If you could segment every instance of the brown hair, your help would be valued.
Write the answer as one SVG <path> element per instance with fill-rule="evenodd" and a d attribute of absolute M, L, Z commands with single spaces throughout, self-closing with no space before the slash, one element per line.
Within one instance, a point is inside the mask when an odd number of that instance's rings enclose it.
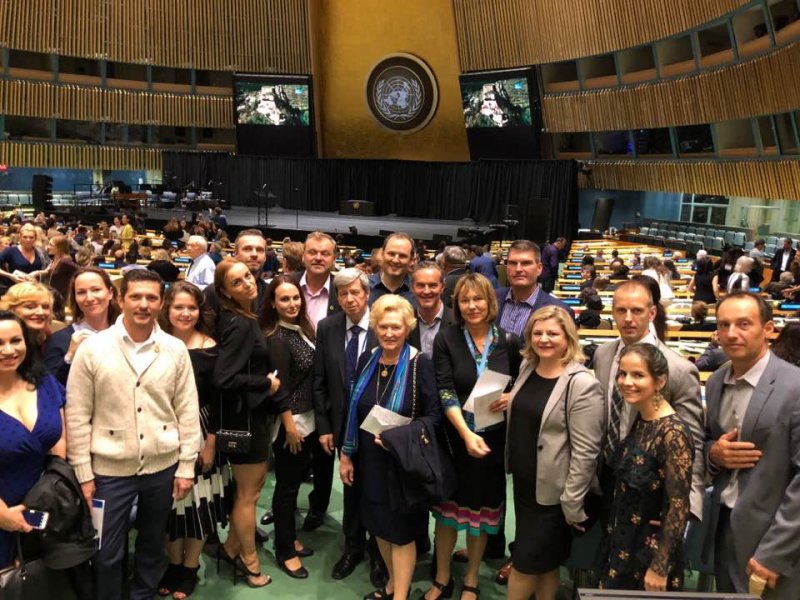
<path fill-rule="evenodd" d="M 199 309 L 199 317 L 194 329 L 210 338 L 213 338 L 212 329 L 213 312 L 207 307 L 205 297 L 201 290 L 193 284 L 185 281 L 181 281 L 170 285 L 169 289 L 165 293 L 163 305 L 162 309 L 158 317 L 159 326 L 167 333 L 172 335 L 173 327 L 169 319 L 169 311 L 177 295 L 181 293 L 187 293 L 193 298 Z"/>
<path fill-rule="evenodd" d="M 93 266 L 85 266 L 77 270 L 71 280 L 68 294 L 67 305 L 73 317 L 73 322 L 79 322 L 83 320 L 84 316 L 75 299 L 75 286 L 77 278 L 85 274 L 94 274 L 100 277 L 107 289 L 112 290 L 112 297 L 109 302 L 107 317 L 108 325 L 112 325 L 116 320 L 120 313 L 120 309 L 118 303 L 118 290 L 113 284 L 107 272 L 103 269 Z"/>
<path fill-rule="evenodd" d="M 252 307 L 248 309 L 243 308 L 233 300 L 229 296 L 225 291 L 225 279 L 229 270 L 234 266 L 238 264 L 246 265 L 244 262 L 234 258 L 224 258 L 216 267 L 214 278 L 214 288 L 221 308 L 251 319 L 257 319 L 256 315 L 252 311 Z"/>
<path fill-rule="evenodd" d="M 471 273 L 462 276 L 457 282 L 453 294 L 453 312 L 455 321 L 460 325 L 464 325 L 464 320 L 460 310 L 458 299 L 461 294 L 466 292 L 475 291 L 483 295 L 486 299 L 488 312 L 486 319 L 488 323 L 492 323 L 496 317 L 498 309 L 498 304 L 494 289 L 491 283 L 485 276 L 475 273 Z"/>
<path fill-rule="evenodd" d="M 308 338 L 313 341 L 315 337 L 314 327 L 307 315 L 305 298 L 302 290 L 298 282 L 289 275 L 281 275 L 274 277 L 267 289 L 263 310 L 260 316 L 260 325 L 265 336 L 269 337 L 277 332 L 280 318 L 276 309 L 273 305 L 277 288 L 283 284 L 289 284 L 296 288 L 299 294 L 301 304 L 297 320 L 297 324 Z"/>

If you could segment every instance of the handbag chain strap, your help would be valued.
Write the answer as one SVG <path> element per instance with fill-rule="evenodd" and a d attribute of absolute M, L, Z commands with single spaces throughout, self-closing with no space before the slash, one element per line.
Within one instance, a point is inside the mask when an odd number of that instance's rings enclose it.
<path fill-rule="evenodd" d="M 411 418 L 412 420 L 416 417 L 417 407 L 417 362 L 416 358 L 412 360 L 412 411 Z"/>

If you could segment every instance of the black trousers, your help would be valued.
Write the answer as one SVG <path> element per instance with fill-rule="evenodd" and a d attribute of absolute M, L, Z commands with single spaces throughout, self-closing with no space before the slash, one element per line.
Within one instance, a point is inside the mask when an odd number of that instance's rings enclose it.
<path fill-rule="evenodd" d="M 308 438 L 302 445 L 301 450 L 298 454 L 292 454 L 288 447 L 284 447 L 286 437 L 285 430 L 282 425 L 273 446 L 275 461 L 275 473 L 276 483 L 273 495 L 272 504 L 275 532 L 275 553 L 277 561 L 284 562 L 297 556 L 294 543 L 297 536 L 296 529 L 295 513 L 299 489 L 311 463 L 312 457 L 311 443 Z"/>
<path fill-rule="evenodd" d="M 154 474 L 123 477 L 95 476 L 95 497 L 106 501 L 104 515 L 101 548 L 93 558 L 93 563 L 97 600 L 114 600 L 122 598 L 123 564 L 132 508 L 135 502 L 137 508 L 135 526 L 137 530 L 134 565 L 134 575 L 130 585 L 129 598 L 133 600 L 151 599 L 155 596 L 159 580 L 163 572 L 163 564 L 165 555 L 164 534 L 173 501 L 172 494 L 176 465 Z"/>
<path fill-rule="evenodd" d="M 314 477 L 313 482 L 313 489 L 309 496 L 309 511 L 318 515 L 323 515 L 327 512 L 331 495 L 334 470 L 334 454 L 329 454 L 323 450 L 319 442 L 319 435 L 316 431 L 307 436 L 307 443 L 311 450 L 312 461 L 311 466 Z"/>
<path fill-rule="evenodd" d="M 553 277 L 539 277 L 538 281 L 542 289 L 547 292 L 552 292 L 555 286 L 556 278 L 555 276 Z"/>

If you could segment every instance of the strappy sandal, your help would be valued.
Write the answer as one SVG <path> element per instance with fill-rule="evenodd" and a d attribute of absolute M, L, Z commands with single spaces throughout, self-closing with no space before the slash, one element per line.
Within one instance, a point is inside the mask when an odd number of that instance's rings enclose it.
<path fill-rule="evenodd" d="M 471 593 L 475 595 L 476 600 L 480 597 L 480 589 L 476 586 L 469 586 L 463 583 L 461 591 L 461 597 L 463 598 L 463 593 Z"/>
<path fill-rule="evenodd" d="M 364 600 L 393 600 L 394 596 L 394 593 L 389 594 L 384 587 L 380 589 L 377 589 L 370 593 L 364 596 Z"/>
<path fill-rule="evenodd" d="M 442 584 L 434 579 L 431 583 L 431 588 L 427 591 L 422 593 L 418 600 L 424 600 L 431 589 L 437 589 L 440 593 L 435 600 L 445 599 L 451 599 L 454 589 L 454 580 L 452 576 L 447 584 Z"/>

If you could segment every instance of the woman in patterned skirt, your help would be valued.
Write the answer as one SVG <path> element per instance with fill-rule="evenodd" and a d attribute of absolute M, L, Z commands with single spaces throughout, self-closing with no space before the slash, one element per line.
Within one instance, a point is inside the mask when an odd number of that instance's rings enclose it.
<path fill-rule="evenodd" d="M 179 282 L 169 287 L 159 321 L 166 332 L 182 340 L 186 345 L 193 365 L 200 406 L 200 419 L 205 441 L 198 459 L 197 470 L 192 491 L 183 500 L 175 501 L 169 518 L 167 551 L 170 563 L 159 585 L 159 594 L 181 600 L 191 595 L 197 582 L 200 555 L 208 535 L 216 531 L 217 525 L 226 526 L 231 493 L 231 480 L 229 467 L 216 462 L 215 433 L 218 428 L 219 393 L 214 381 L 214 367 L 218 353 L 216 343 L 210 334 L 209 314 L 205 309 L 203 293 L 191 283 Z"/>

